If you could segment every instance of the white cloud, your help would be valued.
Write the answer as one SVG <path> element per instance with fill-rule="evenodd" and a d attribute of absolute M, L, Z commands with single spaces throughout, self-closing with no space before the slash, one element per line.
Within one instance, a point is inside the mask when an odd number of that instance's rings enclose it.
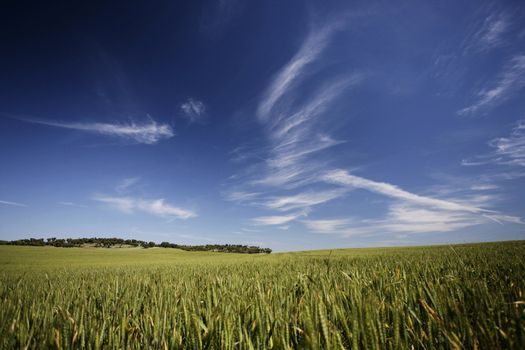
<path fill-rule="evenodd" d="M 258 197 L 261 193 L 254 192 L 234 191 L 231 192 L 223 194 L 227 200 L 240 203 L 249 201 L 253 200 Z"/>
<path fill-rule="evenodd" d="M 418 195 L 404 190 L 394 185 L 388 183 L 378 182 L 349 174 L 347 171 L 338 169 L 327 172 L 323 177 L 324 180 L 330 183 L 338 184 L 355 188 L 363 189 L 397 199 L 417 204 L 429 206 L 443 210 L 460 211 L 465 211 L 475 213 L 481 213 L 492 212 L 492 211 L 468 205 L 440 199 Z"/>
<path fill-rule="evenodd" d="M 196 123 L 203 122 L 205 117 L 206 107 L 203 102 L 190 98 L 186 102 L 182 103 L 180 107 L 183 112 L 183 117 L 191 123 Z"/>
<path fill-rule="evenodd" d="M 488 183 L 485 183 L 481 184 L 476 184 L 471 186 L 470 189 L 474 191 L 485 191 L 494 190 L 500 188 L 497 185 Z"/>
<path fill-rule="evenodd" d="M 88 207 L 86 205 L 78 204 L 73 202 L 65 201 L 60 201 L 62 202 L 58 202 L 58 204 L 66 206 L 70 206 L 75 207 L 84 208 Z"/>
<path fill-rule="evenodd" d="M 276 75 L 263 94 L 257 109 L 257 115 L 264 129 L 269 142 L 269 150 L 263 162 L 249 168 L 246 173 L 247 185 L 257 189 L 257 204 L 276 211 L 284 211 L 309 208 L 335 199 L 352 189 L 359 188 L 393 199 L 384 217 L 364 220 L 344 218 L 313 220 L 302 220 L 303 224 L 312 231 L 324 233 L 333 233 L 345 236 L 386 234 L 391 233 L 402 235 L 419 232 L 446 232 L 484 223 L 495 222 L 522 223 L 520 218 L 502 214 L 490 209 L 496 197 L 485 193 L 474 195 L 462 193 L 456 198 L 415 194 L 388 183 L 379 182 L 356 176 L 339 169 L 327 171 L 330 162 L 320 159 L 320 152 L 344 142 L 322 132 L 320 119 L 326 120 L 335 100 L 351 87 L 356 86 L 363 80 L 363 75 L 358 73 L 343 78 L 338 77 L 329 81 L 310 94 L 302 94 L 298 85 L 307 75 L 307 68 L 319 60 L 336 28 L 329 27 L 308 36 L 299 50 L 292 58 Z M 525 74 L 525 56 L 517 56 L 511 60 L 495 83 L 480 91 L 476 102 L 461 113 L 470 112 L 493 105 L 509 97 L 524 85 L 522 81 Z M 502 17 L 491 22 L 479 40 L 484 40 L 487 45 L 496 45 L 506 27 Z M 263 216 L 252 219 L 254 224 L 281 226 L 298 219 L 303 213 L 292 213 L 288 215 Z M 307 188 L 292 195 L 271 196 L 267 194 L 268 188 L 287 189 Z M 326 190 L 328 184 L 341 186 L 340 190 Z M 322 187 L 313 191 L 306 187 L 314 184 Z"/>
<path fill-rule="evenodd" d="M 327 220 L 307 220 L 303 221 L 306 227 L 314 232 L 335 234 L 346 237 L 358 235 L 374 235 L 388 233 L 399 233 L 408 234 L 432 232 L 449 232 L 476 225 L 494 222 L 500 223 L 507 222 L 517 224 L 525 224 L 520 217 L 504 215 L 493 210 L 483 209 L 481 205 L 492 204 L 499 198 L 495 195 L 483 194 L 469 195 L 459 199 L 442 199 L 419 195 L 409 192 L 389 183 L 378 182 L 352 175 L 343 170 L 333 170 L 323 175 L 323 180 L 333 184 L 337 184 L 351 188 L 359 188 L 392 198 L 394 202 L 389 205 L 388 212 L 383 218 L 362 220 L 343 218 Z"/>
<path fill-rule="evenodd" d="M 525 166 L 525 120 L 520 120 L 517 125 L 512 131 L 510 137 L 505 137 L 497 138 L 491 141 L 490 145 L 494 148 L 494 152 L 496 156 L 496 161 L 500 164 L 514 165 Z"/>
<path fill-rule="evenodd" d="M 474 51 L 487 51 L 505 44 L 504 35 L 510 28 L 512 24 L 510 16 L 505 13 L 501 12 L 499 13 L 492 13 L 484 19 L 482 23 L 480 22 L 477 30 L 467 37 L 464 46 L 467 51 L 473 50 Z"/>
<path fill-rule="evenodd" d="M 489 108 L 509 98 L 525 86 L 525 55 L 512 57 L 499 77 L 494 83 L 480 90 L 477 94 L 477 100 L 471 105 L 458 111 L 459 115 L 465 115 L 477 112 L 478 111 L 483 108 Z"/>
<path fill-rule="evenodd" d="M 337 26 L 326 26 L 318 30 L 312 30 L 304 42 L 299 50 L 292 58 L 276 75 L 264 95 L 258 107 L 258 116 L 263 120 L 267 119 L 274 106 L 278 101 L 292 86 L 296 81 L 300 79 L 307 65 L 314 63 L 327 45 L 336 27 Z"/>
<path fill-rule="evenodd" d="M 251 184 L 278 187 L 297 187 L 311 182 L 324 167 L 323 162 L 316 161 L 315 157 L 319 152 L 342 143 L 343 141 L 333 139 L 330 135 L 320 132 L 316 124 L 321 116 L 326 117 L 326 113 L 333 101 L 343 93 L 345 89 L 358 83 L 363 78 L 358 73 L 346 78 L 334 80 L 320 88 L 307 102 L 292 109 L 286 108 L 269 116 L 264 125 L 271 145 L 271 150 L 262 170 L 257 173 Z"/>
<path fill-rule="evenodd" d="M 430 208 L 425 208 L 412 203 L 398 204 L 391 205 L 386 221 L 379 223 L 381 229 L 391 232 L 414 233 L 439 232 L 446 232 L 456 230 L 470 226 L 486 223 L 487 219 L 484 216 L 476 215 L 466 212 L 461 212 L 443 209 L 438 207 Z"/>
<path fill-rule="evenodd" d="M 263 152 L 260 148 L 253 145 L 243 145 L 236 148 L 229 152 L 230 157 L 230 161 L 237 163 L 241 163 L 248 160 L 252 159 L 260 159 Z"/>
<path fill-rule="evenodd" d="M 276 216 L 265 216 L 257 217 L 252 219 L 253 224 L 258 225 L 283 225 L 299 218 L 300 217 L 304 216 L 307 214 L 304 212 L 300 212 L 288 215 Z"/>
<path fill-rule="evenodd" d="M 243 191 L 233 197 L 277 211 L 287 211 L 295 209 L 306 209 L 330 201 L 342 195 L 346 190 L 342 189 L 332 190 L 308 190 L 289 196 L 268 196 L 268 188 L 285 189 L 293 189 L 319 182 L 319 176 L 326 166 L 326 161 L 319 159 L 319 152 L 340 144 L 345 141 L 337 140 L 320 130 L 319 125 L 320 118 L 328 118 L 327 113 L 335 101 L 339 97 L 351 86 L 357 85 L 363 78 L 361 74 L 351 74 L 345 77 L 336 77 L 321 85 L 308 96 L 298 96 L 298 84 L 307 74 L 307 67 L 318 61 L 341 22 L 336 21 L 330 25 L 311 31 L 295 55 L 277 73 L 263 94 L 257 109 L 258 118 L 264 128 L 269 144 L 267 153 L 257 153 L 257 158 L 262 158 L 262 162 L 249 167 L 240 180 L 246 180 L 245 187 L 256 189 L 257 196 L 245 196 Z M 282 225 L 297 219 L 299 214 L 265 216 L 253 219 L 254 223 L 265 225 Z M 234 179 L 239 181 L 239 175 Z M 254 191 L 244 191 L 249 194 Z"/>
<path fill-rule="evenodd" d="M 428 232 L 432 231 L 443 232 L 492 221 L 515 221 L 515 217 L 505 217 L 494 211 L 480 207 L 488 202 L 488 196 L 474 196 L 450 199 L 436 198 L 411 193 L 391 184 L 379 182 L 352 175 L 343 170 L 326 171 L 328 163 L 318 157 L 319 153 L 342 142 L 319 130 L 320 118 L 326 119 L 334 102 L 347 88 L 358 85 L 363 79 L 363 75 L 358 73 L 342 78 L 333 79 L 308 96 L 300 96 L 296 84 L 305 77 L 307 66 L 317 61 L 328 43 L 335 28 L 309 35 L 297 53 L 277 74 L 265 92 L 258 107 L 257 114 L 269 140 L 270 149 L 264 162 L 252 167 L 247 185 L 258 188 L 257 204 L 276 211 L 286 211 L 296 209 L 306 209 L 335 199 L 354 188 L 361 188 L 390 198 L 395 201 L 384 218 L 371 220 L 340 219 L 316 220 L 303 220 L 304 225 L 313 231 L 327 233 L 336 232 L 344 236 L 376 234 L 380 230 L 399 233 Z M 343 186 L 337 190 L 304 190 L 297 194 L 285 196 L 267 196 L 265 187 L 274 187 L 280 189 L 292 189 L 320 183 Z M 255 224 L 281 226 L 298 219 L 298 213 L 286 215 L 266 216 L 251 219 Z M 511 73 L 505 73 L 500 83 L 509 91 L 514 89 L 517 80 L 512 80 Z M 512 61 L 511 71 L 521 70 L 520 63 L 518 59 Z M 495 26 L 486 39 L 493 40 L 499 27 Z"/>
<path fill-rule="evenodd" d="M 128 123 L 118 123 L 114 124 L 106 123 L 97 123 L 61 122 L 19 118 L 19 119 L 27 122 L 46 125 L 56 127 L 76 130 L 94 133 L 107 136 L 131 140 L 138 143 L 149 144 L 154 144 L 163 139 L 167 139 L 173 137 L 174 133 L 171 127 L 166 124 L 159 124 L 150 118 L 149 122 L 139 123 L 130 122 Z"/>
<path fill-rule="evenodd" d="M 522 218 L 514 216 L 497 214 L 493 214 L 487 217 L 492 220 L 501 224 L 503 222 L 507 222 L 519 224 L 525 224 L 525 223 Z"/>
<path fill-rule="evenodd" d="M 13 206 L 17 206 L 26 207 L 27 205 L 21 203 L 9 201 L 0 200 L 0 204 L 8 205 Z"/>
<path fill-rule="evenodd" d="M 259 233 L 262 231 L 260 230 L 253 229 L 247 228 L 243 228 L 240 230 L 245 232 L 252 233 Z"/>
<path fill-rule="evenodd" d="M 510 22 L 506 16 L 500 14 L 496 16 L 489 16 L 486 20 L 486 24 L 483 29 L 483 33 L 480 38 L 481 42 L 487 47 L 492 48 L 501 45 L 502 41 L 502 36 L 510 26 Z"/>
<path fill-rule="evenodd" d="M 459 230 L 472 226 L 494 222 L 500 223 L 504 221 L 519 224 L 525 224 L 519 217 L 495 214 L 485 215 L 487 214 L 478 215 L 474 213 L 447 210 L 433 207 L 428 208 L 415 203 L 396 202 L 390 205 L 387 213 L 384 218 L 363 220 L 351 219 L 313 220 L 303 221 L 306 227 L 313 232 L 328 234 L 332 234 L 344 237 L 359 236 L 371 236 L 385 234 L 401 234 L 405 237 L 409 234 L 418 234 L 434 232 L 447 232 Z"/>
<path fill-rule="evenodd" d="M 98 195 L 93 198 L 94 200 L 108 204 L 116 209 L 129 214 L 138 211 L 148 213 L 157 216 L 169 218 L 186 219 L 198 216 L 194 212 L 177 207 L 165 202 L 165 199 L 146 199 L 130 197 L 116 197 L 110 196 Z"/>
<path fill-rule="evenodd" d="M 489 144 L 493 151 L 487 154 L 474 157 L 470 159 L 463 160 L 461 164 L 467 166 L 476 166 L 488 164 L 495 164 L 511 166 L 525 167 L 525 120 L 520 120 L 512 130 L 509 136 L 496 138 L 490 141 Z M 519 176 L 523 176 L 522 172 Z"/>
<path fill-rule="evenodd" d="M 339 232 L 343 229 L 352 222 L 348 219 L 325 219 L 323 220 L 306 220 L 302 221 L 306 226 L 310 230 L 315 232 L 324 233 L 330 233 Z"/>
<path fill-rule="evenodd" d="M 301 208 L 311 207 L 317 205 L 330 201 L 339 197 L 343 195 L 347 191 L 343 190 L 331 190 L 329 191 L 307 192 L 296 194 L 298 195 L 274 197 L 270 199 L 263 204 L 268 208 L 284 211 Z"/>
<path fill-rule="evenodd" d="M 140 181 L 140 177 L 131 177 L 129 178 L 124 178 L 115 188 L 116 191 L 121 194 L 125 192 L 131 187 Z"/>

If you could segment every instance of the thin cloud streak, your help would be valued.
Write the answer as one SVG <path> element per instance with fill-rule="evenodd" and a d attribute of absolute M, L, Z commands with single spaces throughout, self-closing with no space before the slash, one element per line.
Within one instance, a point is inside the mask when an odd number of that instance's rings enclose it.
<path fill-rule="evenodd" d="M 295 214 L 276 216 L 264 216 L 253 218 L 252 217 L 252 222 L 254 225 L 269 226 L 278 225 L 282 225 L 288 223 L 297 219 L 300 217 L 308 215 L 304 212 L 300 212 Z"/>
<path fill-rule="evenodd" d="M 253 192 L 235 191 L 223 194 L 225 198 L 226 199 L 233 202 L 243 203 L 244 202 L 251 201 L 257 198 L 260 194 L 261 193 Z"/>
<path fill-rule="evenodd" d="M 0 204 L 8 205 L 12 206 L 27 207 L 27 205 L 21 203 L 9 201 L 0 200 Z"/>
<path fill-rule="evenodd" d="M 136 212 L 136 211 L 143 212 L 157 216 L 166 218 L 187 219 L 192 218 L 197 216 L 197 214 L 191 211 L 174 206 L 166 202 L 165 199 L 146 199 L 130 197 L 119 197 L 100 195 L 96 195 L 93 200 L 105 203 L 118 210 L 124 213 L 130 214 Z"/>
<path fill-rule="evenodd" d="M 304 73 L 305 68 L 310 64 L 316 61 L 319 56 L 325 48 L 330 40 L 331 37 L 338 25 L 326 26 L 318 30 L 312 30 L 304 42 L 299 50 L 292 58 L 277 74 L 264 94 L 263 98 L 258 107 L 257 114 L 263 120 L 267 119 L 274 106 L 300 78 Z"/>
<path fill-rule="evenodd" d="M 83 208 L 87 208 L 87 206 L 86 205 L 78 204 L 73 202 L 65 201 L 60 201 L 62 202 L 58 202 L 58 204 L 66 206 L 76 207 Z"/>
<path fill-rule="evenodd" d="M 499 186 L 498 186 L 494 184 L 475 184 L 470 187 L 471 190 L 476 191 L 487 191 L 499 189 Z"/>
<path fill-rule="evenodd" d="M 314 192 L 310 191 L 290 196 L 282 196 L 273 198 L 264 203 L 267 208 L 282 211 L 288 211 L 293 209 L 306 208 L 321 204 L 335 199 L 342 196 L 347 190 L 331 190 L 329 191 L 320 191 Z"/>
<path fill-rule="evenodd" d="M 107 136 L 131 140 L 137 143 L 148 144 L 154 144 L 164 139 L 169 139 L 175 135 L 170 125 L 165 124 L 160 124 L 150 118 L 149 122 L 139 123 L 130 122 L 128 123 L 118 123 L 114 124 L 106 123 L 86 123 L 72 122 L 74 123 L 30 119 L 18 118 L 16 119 L 31 123 L 81 131 Z"/>
<path fill-rule="evenodd" d="M 511 58 L 498 79 L 493 84 L 482 89 L 477 94 L 477 100 L 471 105 L 458 111 L 458 114 L 463 115 L 468 115 L 477 112 L 481 109 L 487 109 L 509 98 L 525 86 L 525 55 L 520 55 Z"/>
<path fill-rule="evenodd" d="M 465 211 L 473 213 L 489 213 L 493 211 L 462 204 L 440 199 L 418 195 L 404 190 L 394 185 L 387 183 L 374 181 L 353 175 L 344 170 L 339 169 L 327 172 L 323 177 L 323 180 L 330 183 L 343 185 L 353 188 L 358 188 L 363 189 L 397 199 L 417 204 L 429 206 L 445 210 L 458 211 Z"/>
<path fill-rule="evenodd" d="M 320 220 L 305 220 L 301 222 L 309 229 L 314 232 L 323 233 L 330 233 L 339 232 L 352 222 L 350 219 L 324 219 Z"/>
<path fill-rule="evenodd" d="M 121 181 L 115 188 L 116 192 L 120 194 L 127 192 L 129 188 L 133 186 L 139 182 L 140 181 L 140 177 L 129 177 L 131 178 L 126 178 Z"/>

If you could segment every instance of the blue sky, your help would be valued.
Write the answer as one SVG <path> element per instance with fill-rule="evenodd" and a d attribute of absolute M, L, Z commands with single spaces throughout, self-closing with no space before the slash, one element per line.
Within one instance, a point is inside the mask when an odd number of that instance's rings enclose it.
<path fill-rule="evenodd" d="M 109 236 L 191 244 L 232 243 L 260 245 L 279 251 L 325 248 L 451 243 L 525 238 L 525 5 L 519 1 L 470 1 L 332 2 L 276 1 L 248 2 L 226 0 L 205 2 L 91 2 L 73 6 L 68 2 L 1 5 L 0 105 L 0 238 Z"/>

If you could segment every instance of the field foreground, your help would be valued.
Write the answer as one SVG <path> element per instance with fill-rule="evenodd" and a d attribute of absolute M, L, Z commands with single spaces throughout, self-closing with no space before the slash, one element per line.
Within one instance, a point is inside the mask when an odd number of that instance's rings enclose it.
<path fill-rule="evenodd" d="M 408 348 L 525 349 L 525 241 L 447 246 L 374 249 L 349 249 L 263 255 L 253 255 L 181 251 L 174 249 L 141 249 L 69 248 L 0 246 L 0 345 L 1 349 L 24 348 L 164 348 L 259 349 L 314 348 L 393 349 Z"/>

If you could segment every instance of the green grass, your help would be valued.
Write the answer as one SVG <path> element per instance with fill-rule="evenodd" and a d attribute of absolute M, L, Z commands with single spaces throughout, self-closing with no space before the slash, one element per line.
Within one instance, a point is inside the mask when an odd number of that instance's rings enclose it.
<path fill-rule="evenodd" d="M 307 348 L 398 349 L 403 348 L 446 349 L 450 348 L 481 349 L 525 348 L 525 241 L 469 245 L 372 249 L 350 249 L 259 255 L 180 251 L 173 249 L 127 249 L 26 247 L 0 246 L 0 348 L 157 348 L 266 349 Z"/>

